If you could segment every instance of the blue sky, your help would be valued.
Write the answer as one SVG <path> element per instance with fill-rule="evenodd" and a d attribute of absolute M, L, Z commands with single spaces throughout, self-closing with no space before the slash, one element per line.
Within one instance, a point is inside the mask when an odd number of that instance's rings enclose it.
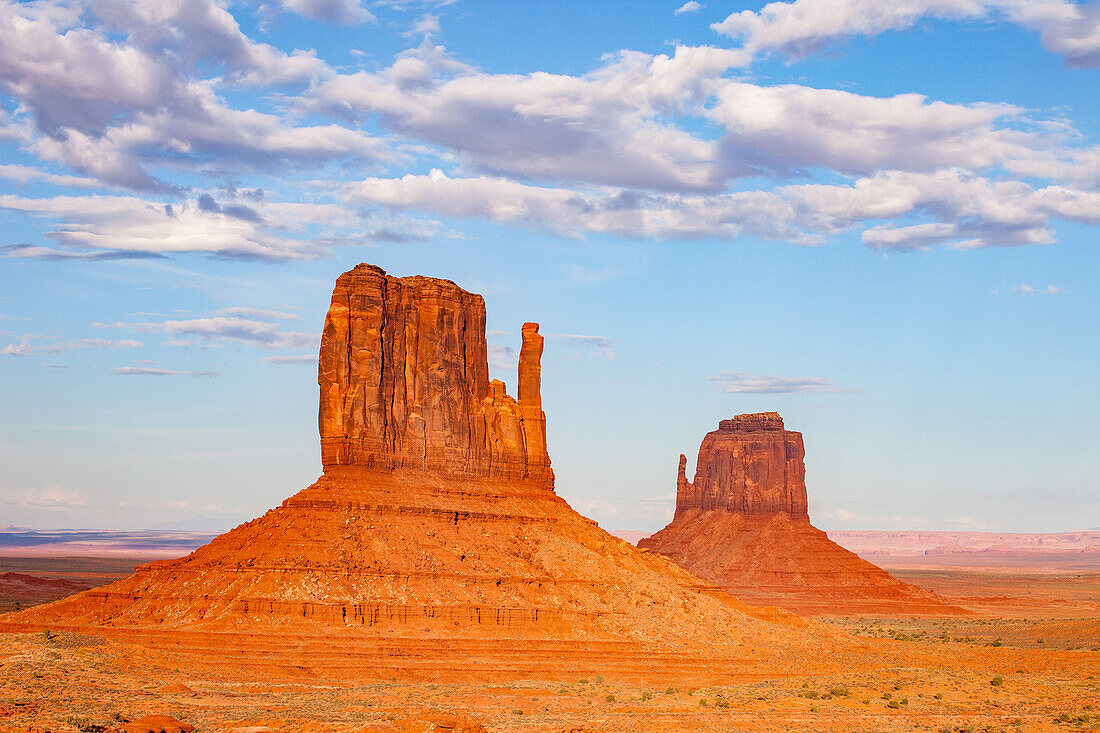
<path fill-rule="evenodd" d="M 443 276 L 487 297 L 492 372 L 513 386 L 520 323 L 536 319 L 547 337 L 543 400 L 559 493 L 606 528 L 656 530 L 671 517 L 678 453 L 694 458 L 702 436 L 731 414 L 774 409 L 805 435 L 811 516 L 823 528 L 1061 531 L 1098 526 L 1097 227 L 1100 223 L 1100 3 L 1062 0 L 905 0 L 877 5 L 849 0 L 795 0 L 779 3 L 603 2 L 89 0 L 0 6 L 0 525 L 138 528 L 183 521 L 226 527 L 256 515 L 312 481 L 318 473 L 315 354 L 333 280 L 362 260 L 394 273 Z"/>

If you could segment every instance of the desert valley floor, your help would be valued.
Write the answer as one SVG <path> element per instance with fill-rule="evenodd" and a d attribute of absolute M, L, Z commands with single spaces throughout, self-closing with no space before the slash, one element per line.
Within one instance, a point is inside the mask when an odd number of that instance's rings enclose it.
<path fill-rule="evenodd" d="M 163 715 L 205 731 L 462 731 L 646 731 L 1100 731 L 1100 556 L 1079 552 L 1071 563 L 1012 552 L 991 559 L 987 552 L 981 566 L 976 559 L 960 567 L 953 556 L 893 557 L 878 561 L 897 578 L 934 591 L 971 612 L 956 616 L 821 616 L 816 622 L 851 636 L 842 659 L 763 657 L 726 670 L 718 679 L 685 679 L 674 673 L 616 675 L 578 665 L 573 673 L 546 678 L 487 682 L 413 682 L 399 668 L 366 670 L 360 680 L 331 682 L 321 678 L 244 678 L 180 655 L 90 634 L 63 632 L 0 635 L 0 731 L 110 730 L 150 715 Z M 0 572 L 34 576 L 63 586 L 16 593 L 12 584 L 5 584 L 4 609 L 28 606 L 75 586 L 88 587 L 122 578 L 147 557 L 55 557 L 43 555 L 0 555 Z"/>

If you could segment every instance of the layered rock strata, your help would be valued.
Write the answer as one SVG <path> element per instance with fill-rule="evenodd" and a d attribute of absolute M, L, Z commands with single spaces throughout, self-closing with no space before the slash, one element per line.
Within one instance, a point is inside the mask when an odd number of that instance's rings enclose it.
<path fill-rule="evenodd" d="M 484 301 L 448 281 L 419 277 L 393 278 L 376 267 L 362 264 L 338 279 L 323 334 L 319 364 L 322 477 L 262 516 L 220 536 L 183 559 L 145 564 L 127 579 L 1 620 L 0 628 L 94 630 L 237 671 L 261 664 L 268 671 L 342 678 L 403 675 L 447 679 L 530 676 L 575 678 L 578 671 L 603 670 L 634 676 L 720 677 L 737 668 L 736 659 L 793 646 L 823 655 L 829 641 L 794 617 L 750 608 L 670 562 L 612 537 L 572 510 L 554 491 L 540 393 L 542 340 L 534 323 L 523 325 L 516 400 L 488 376 Z"/>
<path fill-rule="evenodd" d="M 775 412 L 740 415 L 723 421 L 701 441 L 693 482 L 686 479 L 686 455 L 680 455 L 677 479 L 677 503 L 673 521 L 660 532 L 638 542 L 639 546 L 662 554 L 704 579 L 726 588 L 733 595 L 752 604 L 775 606 L 803 614 L 902 613 L 956 613 L 961 611 L 928 592 L 900 581 L 832 541 L 810 523 L 807 507 L 803 437 L 797 432 L 785 430 L 782 418 Z"/>

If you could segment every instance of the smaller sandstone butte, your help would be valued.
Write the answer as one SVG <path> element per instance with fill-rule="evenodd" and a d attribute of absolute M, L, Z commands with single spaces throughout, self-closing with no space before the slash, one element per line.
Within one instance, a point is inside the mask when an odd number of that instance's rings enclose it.
<path fill-rule="evenodd" d="M 801 433 L 785 430 L 782 418 L 774 412 L 741 415 L 720 422 L 718 429 L 707 434 L 700 445 L 694 481 L 686 480 L 686 456 L 680 456 L 677 484 L 677 503 L 673 522 L 637 545 L 664 554 L 689 571 L 728 590 L 733 595 L 751 604 L 776 606 L 808 615 L 868 613 L 958 613 L 962 610 L 947 605 L 934 594 L 904 583 L 828 539 L 827 534 L 811 525 L 807 509 L 803 439 Z"/>

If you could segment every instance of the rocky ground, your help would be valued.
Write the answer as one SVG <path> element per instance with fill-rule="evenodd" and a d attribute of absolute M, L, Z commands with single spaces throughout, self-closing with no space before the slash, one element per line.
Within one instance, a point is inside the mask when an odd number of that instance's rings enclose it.
<path fill-rule="evenodd" d="M 110 730 L 147 715 L 165 715 L 204 731 L 310 730 L 315 731 L 454 730 L 477 730 L 476 723 L 491 731 L 1059 731 L 1100 730 L 1100 651 L 1017 650 L 991 647 L 980 641 L 942 641 L 908 626 L 905 640 L 875 639 L 873 650 L 848 672 L 816 676 L 813 672 L 777 677 L 756 673 L 720 686 L 686 687 L 671 679 L 640 684 L 596 675 L 563 682 L 524 681 L 505 684 L 415 684 L 395 679 L 331 685 L 320 679 L 302 683 L 235 680 L 175 666 L 172 658 L 142 647 L 64 632 L 0 636 L 0 731 Z M 877 624 L 852 620 L 841 625 L 873 635 Z"/>

